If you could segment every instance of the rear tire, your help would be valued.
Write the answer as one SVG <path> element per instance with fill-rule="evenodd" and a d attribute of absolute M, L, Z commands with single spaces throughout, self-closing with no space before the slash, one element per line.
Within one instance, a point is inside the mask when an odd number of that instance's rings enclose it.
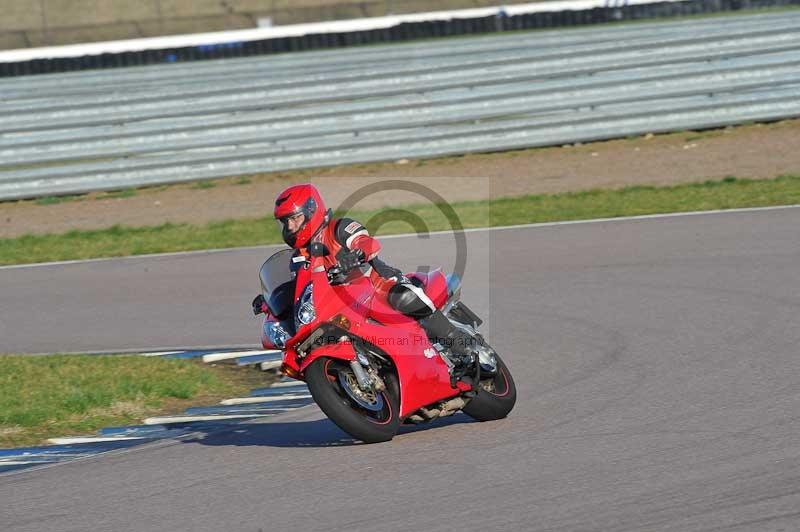
<path fill-rule="evenodd" d="M 498 365 L 497 376 L 481 380 L 480 387 L 477 394 L 463 409 L 464 413 L 479 421 L 490 421 L 505 418 L 513 408 L 516 402 L 516 391 L 515 384 L 510 372 L 500 356 L 495 353 Z"/>
<path fill-rule="evenodd" d="M 396 375 L 391 370 L 381 374 L 387 389 L 379 393 L 382 406 L 378 411 L 370 410 L 359 404 L 342 385 L 339 376 L 339 372 L 352 372 L 348 363 L 337 359 L 322 357 L 312 362 L 305 372 L 306 381 L 313 398 L 322 411 L 340 428 L 355 438 L 366 443 L 377 443 L 391 440 L 396 433 L 400 424 L 399 411 L 399 386 Z"/>

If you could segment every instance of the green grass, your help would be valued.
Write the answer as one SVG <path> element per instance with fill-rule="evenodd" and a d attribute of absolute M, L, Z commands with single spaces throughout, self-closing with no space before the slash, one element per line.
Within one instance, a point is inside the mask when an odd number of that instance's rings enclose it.
<path fill-rule="evenodd" d="M 263 385 L 266 379 L 261 371 L 244 372 L 225 366 L 208 366 L 195 361 L 161 359 L 137 356 L 48 355 L 38 356 L 0 355 L 0 448 L 38 444 L 50 437 L 93 433 L 100 428 L 141 422 L 144 417 L 161 413 L 180 413 L 188 406 L 199 404 L 207 405 L 224 398 L 247 392 L 255 386 Z"/>
<path fill-rule="evenodd" d="M 119 198 L 127 198 L 135 196 L 137 193 L 137 189 L 133 188 L 124 189 L 115 191 L 110 191 L 97 197 L 96 199 L 106 199 L 110 198 L 114 199 Z"/>
<path fill-rule="evenodd" d="M 460 202 L 451 205 L 457 217 L 457 224 L 466 228 L 663 213 L 794 204 L 800 204 L 800 176 L 783 176 L 767 180 L 750 180 L 728 177 L 722 180 L 666 187 L 636 186 L 615 190 L 596 190 L 550 195 L 534 195 L 475 202 Z M 32 235 L 0 240 L 0 265 L 40 262 L 246 246 L 282 242 L 273 219 L 266 218 L 230 220 L 201 226 L 168 224 L 152 227 L 113 227 L 109 229 L 92 231 L 73 231 L 57 235 Z M 375 234 L 390 234 L 422 229 L 433 231 L 451 229 L 451 224 L 436 205 L 429 204 L 390 209 L 347 213 L 361 221 Z"/>
<path fill-rule="evenodd" d="M 79 195 L 67 195 L 65 196 L 47 196 L 35 199 L 35 204 L 45 206 L 67 202 L 74 201 L 82 197 Z"/>

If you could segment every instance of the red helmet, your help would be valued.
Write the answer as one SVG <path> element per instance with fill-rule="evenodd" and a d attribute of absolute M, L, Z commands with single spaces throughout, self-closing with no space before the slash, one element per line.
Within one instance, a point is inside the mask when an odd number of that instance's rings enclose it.
<path fill-rule="evenodd" d="M 294 248 L 304 247 L 330 219 L 330 213 L 326 210 L 325 205 L 317 188 L 310 184 L 294 185 L 286 189 L 277 196 L 275 203 L 274 216 L 281 227 L 283 238 L 286 244 Z M 294 232 L 290 232 L 288 219 L 298 214 L 304 214 L 304 221 Z"/>

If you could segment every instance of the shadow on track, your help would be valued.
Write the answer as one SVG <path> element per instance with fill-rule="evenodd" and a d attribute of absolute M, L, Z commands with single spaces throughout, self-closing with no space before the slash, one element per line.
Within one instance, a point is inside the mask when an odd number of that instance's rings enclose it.
<path fill-rule="evenodd" d="M 334 423 L 327 419 L 311 421 L 260 423 L 235 425 L 223 430 L 210 430 L 202 438 L 186 441 L 190 443 L 215 446 L 260 446 L 283 447 L 329 447 L 363 445 L 360 441 L 354 439 L 338 428 Z M 462 413 L 426 424 L 401 426 L 398 436 L 465 423 L 474 423 L 476 422 Z"/>

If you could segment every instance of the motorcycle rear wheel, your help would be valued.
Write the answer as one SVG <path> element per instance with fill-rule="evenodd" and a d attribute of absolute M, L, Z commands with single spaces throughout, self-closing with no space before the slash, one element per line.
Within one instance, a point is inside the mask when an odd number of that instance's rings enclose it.
<path fill-rule="evenodd" d="M 516 390 L 514 381 L 509 370 L 498 354 L 494 352 L 498 362 L 497 373 L 494 377 L 481 380 L 479 392 L 463 409 L 464 413 L 479 421 L 490 421 L 505 418 L 513 408 L 516 402 Z"/>
<path fill-rule="evenodd" d="M 306 381 L 313 398 L 322 411 L 340 428 L 355 438 L 368 443 L 377 443 L 391 440 L 396 433 L 400 424 L 399 411 L 399 386 L 396 375 L 391 370 L 380 374 L 386 385 L 385 391 L 375 393 L 374 401 L 370 403 L 363 397 L 357 397 L 352 390 L 348 390 L 342 383 L 348 381 L 353 382 L 351 367 L 343 361 L 326 357 L 321 357 L 313 362 L 305 372 Z M 373 404 L 375 409 L 367 408 L 364 404 Z"/>

